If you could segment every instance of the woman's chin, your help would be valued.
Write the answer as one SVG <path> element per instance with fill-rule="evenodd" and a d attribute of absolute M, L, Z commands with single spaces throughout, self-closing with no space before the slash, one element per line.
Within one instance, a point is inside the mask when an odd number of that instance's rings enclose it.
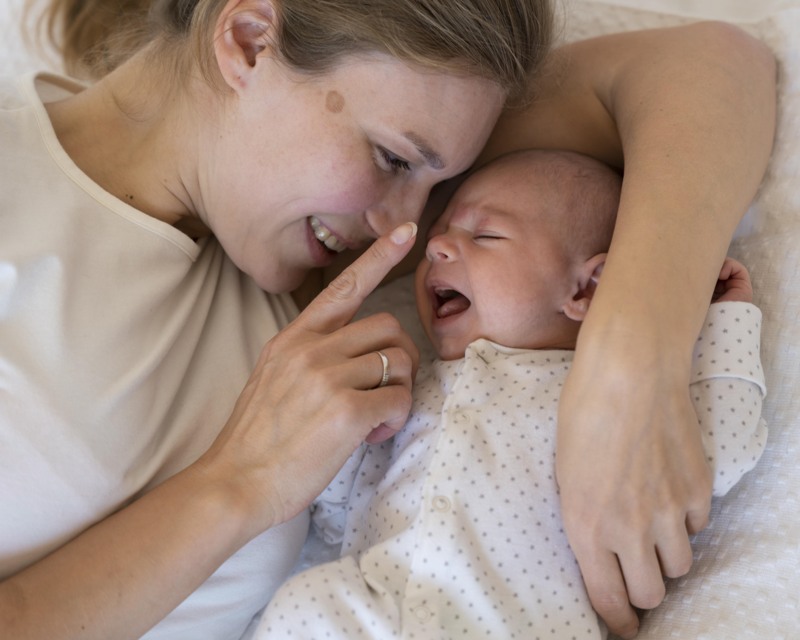
<path fill-rule="evenodd" d="M 278 274 L 262 274 L 253 278 L 257 285 L 267 293 L 274 294 L 292 293 L 299 289 L 303 289 L 309 277 L 310 270 L 306 269 L 289 269 L 285 268 Z"/>

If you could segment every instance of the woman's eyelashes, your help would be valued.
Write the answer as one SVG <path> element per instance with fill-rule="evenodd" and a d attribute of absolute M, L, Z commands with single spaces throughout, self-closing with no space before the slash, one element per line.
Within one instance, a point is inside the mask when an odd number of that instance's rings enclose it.
<path fill-rule="evenodd" d="M 409 162 L 399 157 L 382 147 L 377 147 L 378 152 L 380 159 L 379 163 L 383 169 L 395 174 L 403 172 L 409 172 L 411 167 Z"/>

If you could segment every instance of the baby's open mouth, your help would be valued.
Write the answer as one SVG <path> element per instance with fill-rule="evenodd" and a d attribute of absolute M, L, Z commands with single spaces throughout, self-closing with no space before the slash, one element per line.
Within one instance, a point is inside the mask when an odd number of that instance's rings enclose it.
<path fill-rule="evenodd" d="M 434 306 L 436 317 L 440 319 L 456 315 L 465 311 L 470 307 L 471 303 L 469 299 L 457 290 L 446 288 L 436 288 L 434 291 Z"/>

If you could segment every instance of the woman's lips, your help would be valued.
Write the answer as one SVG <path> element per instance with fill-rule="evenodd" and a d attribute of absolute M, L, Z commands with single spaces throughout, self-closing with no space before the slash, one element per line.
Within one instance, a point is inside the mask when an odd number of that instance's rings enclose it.
<path fill-rule="evenodd" d="M 309 221 L 306 225 L 306 235 L 313 266 L 320 268 L 330 266 L 338 254 L 326 247 L 323 243 L 318 240 L 312 227 Z"/>
<path fill-rule="evenodd" d="M 340 253 L 349 247 L 330 229 L 315 216 L 309 216 L 309 223 L 314 234 L 317 240 L 325 246 L 329 250 L 335 253 Z"/>

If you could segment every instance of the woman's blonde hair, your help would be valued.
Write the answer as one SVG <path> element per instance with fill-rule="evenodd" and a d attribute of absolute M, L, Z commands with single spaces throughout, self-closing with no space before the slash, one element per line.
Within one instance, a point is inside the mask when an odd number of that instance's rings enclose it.
<path fill-rule="evenodd" d="M 289 65 L 312 74 L 326 71 L 348 54 L 382 52 L 422 66 L 483 76 L 496 82 L 512 96 L 524 96 L 530 78 L 551 46 L 553 17 L 550 0 L 271 0 L 278 16 L 276 33 L 270 34 L 274 45 Z M 213 78 L 213 52 L 210 45 L 214 24 L 226 0 L 50 0 L 43 16 L 44 33 L 62 53 L 68 70 L 77 75 L 99 76 L 107 73 L 151 40 L 165 46 L 158 53 L 173 51 L 186 62 L 197 63 L 205 78 Z"/>

